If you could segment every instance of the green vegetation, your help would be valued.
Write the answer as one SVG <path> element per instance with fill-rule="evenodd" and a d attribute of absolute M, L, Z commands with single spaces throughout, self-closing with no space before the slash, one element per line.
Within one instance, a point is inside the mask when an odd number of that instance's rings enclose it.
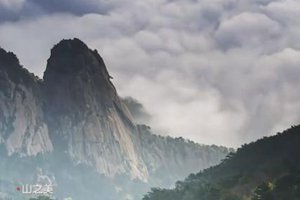
<path fill-rule="evenodd" d="M 275 181 L 276 182 L 265 182 L 260 185 L 255 189 L 254 194 L 252 198 L 252 200 L 264 200 L 287 199 L 291 200 L 296 199 L 300 199 L 300 173 L 296 173 L 298 174 L 290 174 L 283 176 Z"/>
<path fill-rule="evenodd" d="M 177 182 L 174 189 L 165 189 L 153 188 L 142 200 L 300 200 L 300 158 L 299 154 L 300 150 L 300 126 L 295 126 L 283 132 L 271 137 L 267 137 L 252 143 L 245 145 L 238 149 L 236 153 L 230 153 L 227 157 L 220 165 L 204 170 L 197 174 L 192 174 L 183 181 Z"/>
<path fill-rule="evenodd" d="M 1 71 L 0 75 L 2 83 L 0 88 L 0 92 L 2 92 L 7 86 L 7 77 L 5 76 L 8 76 L 10 80 L 14 81 L 14 83 L 22 83 L 26 85 L 27 86 L 34 86 L 36 82 L 41 83 L 42 80 L 38 77 L 31 73 L 19 63 L 19 61 L 15 54 L 11 52 L 7 52 L 3 49 L 0 46 L 0 69 Z"/>

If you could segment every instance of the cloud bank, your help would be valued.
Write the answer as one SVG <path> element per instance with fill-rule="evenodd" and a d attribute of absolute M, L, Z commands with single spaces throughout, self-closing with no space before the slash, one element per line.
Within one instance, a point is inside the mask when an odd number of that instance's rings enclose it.
<path fill-rule="evenodd" d="M 0 45 L 8 50 L 14 51 L 25 66 L 38 75 L 42 76 L 51 47 L 63 38 L 79 37 L 91 47 L 98 49 L 114 78 L 114 82 L 121 96 L 132 96 L 140 101 L 152 115 L 150 123 L 158 133 L 176 136 L 181 136 L 202 143 L 236 146 L 276 132 L 300 122 L 300 95 L 297 91 L 300 81 L 300 20 L 300 2 L 295 0 L 253 0 L 249 1 L 227 0 L 153 0 L 140 1 L 136 0 L 109 1 L 105 0 L 56 0 L 52 1 L 40 0 L 0 0 Z"/>

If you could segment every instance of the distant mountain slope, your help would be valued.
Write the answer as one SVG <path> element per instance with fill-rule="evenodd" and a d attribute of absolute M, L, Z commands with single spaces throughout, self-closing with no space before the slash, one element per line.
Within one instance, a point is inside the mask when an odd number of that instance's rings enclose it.
<path fill-rule="evenodd" d="M 61 196 L 68 195 L 79 200 L 82 195 L 88 194 L 89 199 L 98 199 L 102 192 L 113 191 L 124 199 L 143 193 L 151 186 L 161 186 L 168 187 L 176 180 L 184 177 L 191 173 L 219 163 L 231 150 L 224 147 L 201 145 L 179 138 L 163 137 L 154 135 L 146 125 L 136 125 L 137 119 L 133 119 L 132 115 L 138 118 L 137 112 L 141 109 L 135 109 L 138 104 L 127 100 L 123 100 L 119 97 L 103 60 L 96 50 L 89 49 L 87 45 L 78 39 L 63 40 L 53 47 L 43 79 L 39 79 L 22 67 L 15 55 L 0 48 L 0 148 L 1 158 L 0 185 L 4 182 L 4 188 L 10 188 L 9 194 L 14 194 L 14 187 L 5 185 L 9 179 L 16 180 L 20 176 L 19 169 L 27 173 L 27 180 L 34 175 L 36 168 L 43 168 L 56 177 L 59 188 L 68 188 L 68 190 L 58 190 Z M 109 180 L 110 189 L 98 190 L 94 188 L 96 184 L 103 186 Z M 84 174 L 92 174 L 87 181 Z M 0 194 L 5 191 L 0 187 Z"/>
<path fill-rule="evenodd" d="M 205 169 L 213 165 L 213 163 L 218 164 L 224 158 L 223 154 L 227 155 L 234 150 L 223 147 L 221 147 L 214 145 L 201 145 L 191 141 L 180 138 L 165 137 L 152 134 L 150 127 L 143 125 L 137 125 L 137 137 L 135 137 L 136 144 L 139 144 L 137 151 L 138 151 L 149 170 L 151 179 L 153 181 L 157 181 L 161 183 L 168 183 L 170 186 L 174 184 L 174 179 L 187 176 L 187 170 L 194 173 L 199 171 L 199 169 Z M 202 158 L 200 163 L 197 158 Z"/>
<path fill-rule="evenodd" d="M 295 126 L 283 132 L 271 137 L 267 137 L 241 147 L 236 153 L 232 153 L 219 165 L 205 170 L 197 174 L 192 174 L 185 180 L 176 183 L 176 188 L 171 190 L 165 189 L 153 189 L 149 194 L 144 197 L 144 200 L 251 200 L 300 200 L 300 194 L 300 126 Z"/>

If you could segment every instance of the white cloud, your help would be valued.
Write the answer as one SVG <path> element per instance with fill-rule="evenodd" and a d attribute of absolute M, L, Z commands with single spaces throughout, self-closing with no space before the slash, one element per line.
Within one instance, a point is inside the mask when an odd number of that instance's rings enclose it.
<path fill-rule="evenodd" d="M 294 89 L 300 84 L 298 78 L 300 74 L 300 48 L 299 3 L 294 0 L 279 1 L 265 0 L 246 1 L 228 0 L 176 1 L 158 0 L 147 1 L 127 0 L 120 3 L 113 1 L 102 9 L 103 2 L 99 1 L 99 6 L 92 10 L 90 6 L 98 1 L 78 1 L 74 4 L 76 9 L 56 9 L 46 4 L 38 4 L 38 18 L 26 17 L 24 9 L 19 15 L 24 16 L 21 20 L 11 21 L 9 17 L 0 26 L 0 43 L 2 47 L 15 52 L 26 67 L 42 76 L 51 47 L 63 38 L 78 37 L 87 42 L 90 47 L 98 49 L 114 78 L 117 89 L 122 96 L 133 96 L 142 102 L 154 117 L 151 125 L 162 132 L 175 136 L 182 136 L 203 143 L 212 143 L 236 146 L 275 132 L 292 124 L 300 123 L 299 104 L 300 97 Z"/>
<path fill-rule="evenodd" d="M 244 12 L 222 22 L 216 34 L 217 39 L 225 49 L 235 47 L 254 48 L 267 49 L 271 49 L 281 43 L 277 41 L 281 39 L 281 32 L 282 28 L 277 22 L 272 20 L 263 14 L 253 13 Z M 275 40 L 277 42 L 274 44 Z"/>

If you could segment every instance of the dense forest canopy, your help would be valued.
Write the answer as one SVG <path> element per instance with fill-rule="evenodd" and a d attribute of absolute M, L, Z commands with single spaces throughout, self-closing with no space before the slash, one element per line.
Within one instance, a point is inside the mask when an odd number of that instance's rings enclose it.
<path fill-rule="evenodd" d="M 230 153 L 219 165 L 202 171 L 197 174 L 192 174 L 183 181 L 177 181 L 175 189 L 167 189 L 153 188 L 142 200 L 284 200 L 300 200 L 300 157 L 298 153 L 300 152 L 300 126 L 294 126 L 287 130 L 274 136 L 264 138 L 252 143 L 243 146 L 234 153 Z"/>

